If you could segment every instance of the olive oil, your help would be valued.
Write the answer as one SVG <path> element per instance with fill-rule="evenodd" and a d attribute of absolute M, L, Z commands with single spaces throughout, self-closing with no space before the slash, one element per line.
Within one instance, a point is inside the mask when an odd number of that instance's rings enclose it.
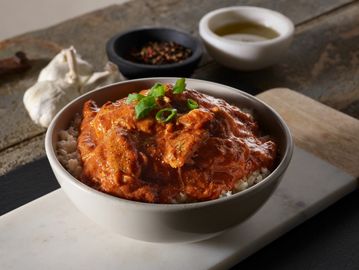
<path fill-rule="evenodd" d="M 279 36 L 278 32 L 268 27 L 258 24 L 250 22 L 240 22 L 228 24 L 218 28 L 214 32 L 218 35 L 230 39 L 239 41 L 248 42 L 252 42 L 268 40 L 273 39 Z"/>

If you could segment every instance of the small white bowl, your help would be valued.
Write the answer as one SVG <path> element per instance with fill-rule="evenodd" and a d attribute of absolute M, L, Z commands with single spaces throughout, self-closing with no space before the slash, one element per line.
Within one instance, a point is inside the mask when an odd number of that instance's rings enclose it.
<path fill-rule="evenodd" d="M 199 21 L 199 32 L 202 39 L 209 54 L 217 61 L 221 64 L 230 68 L 247 71 L 251 70 L 255 70 L 267 67 L 279 61 L 288 48 L 292 40 L 294 32 L 294 26 L 291 20 L 282 14 L 272 10 L 257 7 L 241 6 L 234 6 L 218 9 L 208 13 Z M 276 38 L 260 41 L 242 41 L 230 39 L 216 34 L 215 30 L 226 25 L 241 22 L 248 22 L 258 24 L 275 30 L 279 34 Z"/>

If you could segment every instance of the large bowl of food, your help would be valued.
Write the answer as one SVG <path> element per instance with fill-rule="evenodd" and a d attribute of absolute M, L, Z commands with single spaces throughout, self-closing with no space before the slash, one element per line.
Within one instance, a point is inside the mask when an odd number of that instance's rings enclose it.
<path fill-rule="evenodd" d="M 60 111 L 49 126 L 45 140 L 46 153 L 53 171 L 64 192 L 79 210 L 100 225 L 130 238 L 153 242 L 185 242 L 206 239 L 241 223 L 258 210 L 266 201 L 279 183 L 290 162 L 293 149 L 293 143 L 288 127 L 276 112 L 258 99 L 242 91 L 220 84 L 195 79 L 149 78 L 121 82 L 92 91 L 76 99 Z"/>

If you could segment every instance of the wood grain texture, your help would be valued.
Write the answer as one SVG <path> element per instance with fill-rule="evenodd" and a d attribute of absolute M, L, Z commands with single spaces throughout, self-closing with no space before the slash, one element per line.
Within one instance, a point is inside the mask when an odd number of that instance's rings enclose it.
<path fill-rule="evenodd" d="M 310 53 L 309 59 L 314 59 L 320 56 L 327 41 L 331 29 L 347 28 L 348 32 L 343 32 L 349 45 L 345 47 L 339 45 L 336 50 L 343 55 L 349 55 L 342 61 L 346 74 L 340 74 L 328 80 L 327 85 L 335 85 L 338 77 L 345 76 L 339 81 L 342 89 L 346 89 L 346 93 L 351 93 L 352 86 L 357 84 L 352 78 L 356 71 L 354 62 L 350 64 L 349 54 L 339 50 L 352 48 L 357 34 L 351 30 L 355 20 L 354 16 L 357 8 L 352 12 L 348 11 L 352 4 L 353 0 L 330 0 L 320 1 L 298 0 L 294 6 L 290 0 L 243 0 L 239 1 L 231 0 L 220 1 L 212 0 L 199 0 L 195 2 L 188 0 L 134 0 L 121 5 L 114 5 L 64 22 L 49 28 L 29 33 L 0 42 L 0 58 L 12 55 L 19 50 L 25 51 L 34 64 L 32 69 L 19 75 L 0 78 L 0 122 L 4 126 L 0 130 L 0 163 L 3 169 L 0 173 L 4 173 L 20 165 L 36 159 L 43 154 L 43 147 L 38 139 L 33 139 L 44 133 L 45 129 L 37 126 L 31 121 L 24 108 L 22 98 L 25 90 L 35 82 L 39 72 L 51 59 L 62 48 L 74 45 L 83 57 L 92 63 L 97 70 L 101 69 L 107 60 L 105 52 L 105 43 L 114 34 L 132 28 L 153 25 L 178 28 L 189 32 L 198 37 L 198 21 L 208 11 L 222 7 L 234 5 L 252 5 L 266 7 L 282 12 L 294 21 L 295 25 L 302 25 L 298 28 L 295 44 L 295 49 L 287 60 L 287 64 L 263 72 L 243 73 L 227 70 L 213 62 L 210 56 L 204 55 L 200 67 L 194 77 L 215 81 L 240 88 L 244 85 L 262 87 L 268 85 L 272 87 L 277 86 L 284 86 L 291 87 L 293 80 L 296 84 L 295 89 L 308 95 L 312 96 L 325 88 L 319 88 L 320 83 L 327 80 L 326 75 L 332 69 L 324 68 L 320 75 L 324 79 L 305 82 L 308 76 L 302 76 L 308 68 L 308 62 L 304 61 L 302 55 Z M 359 115 L 359 105 L 354 102 L 348 108 L 346 112 Z M 327 29 L 326 39 L 321 40 L 321 29 Z M 322 14 L 327 14 L 324 21 L 320 19 Z M 325 20 L 329 17 L 329 27 Z M 316 50 L 316 41 L 320 46 Z M 329 101 L 333 95 L 328 95 Z M 334 19 L 330 19 L 333 12 Z M 34 146 L 37 150 L 31 151 Z M 347 9 L 342 7 L 350 5 Z M 297 85 L 304 84 L 302 88 Z"/>
<path fill-rule="evenodd" d="M 214 62 L 212 62 L 196 71 L 194 77 L 218 82 L 237 87 L 242 83 L 255 86 L 261 89 L 268 89 L 284 86 L 304 94 L 332 107 L 359 118 L 359 11 L 359 1 L 318 18 L 297 28 L 293 43 L 287 54 L 280 63 L 269 68 L 253 72 L 243 72 L 227 69 Z"/>
<path fill-rule="evenodd" d="M 39 72 L 61 48 L 73 45 L 85 59 L 91 62 L 97 70 L 101 69 L 107 60 L 105 53 L 105 43 L 114 34 L 132 28 L 152 25 L 172 27 L 184 30 L 198 36 L 198 23 L 201 17 L 210 10 L 233 5 L 252 5 L 261 6 L 277 10 L 287 15 L 297 24 L 308 20 L 353 1 L 349 0 L 334 0 L 318 1 L 300 0 L 295 5 L 290 1 L 282 0 L 278 1 L 256 0 L 244 0 L 240 1 L 230 0 L 223 1 L 203 0 L 194 2 L 189 0 L 156 0 L 152 1 L 140 0 L 134 0 L 121 5 L 116 5 L 81 16 L 49 28 L 29 33 L 7 40 L 0 42 L 0 57 L 5 57 L 11 55 L 18 50 L 24 50 L 32 60 L 34 65 L 32 69 L 25 73 L 15 76 L 6 77 L 0 81 L 0 123 L 8 122 L 7 129 L 0 129 L 0 150 L 42 133 L 45 130 L 32 123 L 26 112 L 22 103 L 22 97 L 25 90 L 35 82 Z M 202 65 L 213 61 L 206 54 L 203 58 Z"/>
<path fill-rule="evenodd" d="M 261 93 L 257 97 L 275 109 L 283 118 L 290 128 L 296 144 L 306 150 L 342 169 L 359 179 L 359 120 L 358 120 L 331 108 L 303 95 L 291 90 L 283 88 L 277 88 Z"/>
<path fill-rule="evenodd" d="M 45 149 L 44 142 L 45 134 L 41 134 L 32 138 L 10 147 L 0 153 L 0 176 L 4 175 L 16 168 L 41 158 L 45 156 Z"/>

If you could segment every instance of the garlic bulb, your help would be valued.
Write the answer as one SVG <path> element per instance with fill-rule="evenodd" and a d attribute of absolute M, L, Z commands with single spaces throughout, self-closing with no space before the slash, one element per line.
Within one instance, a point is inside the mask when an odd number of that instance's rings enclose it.
<path fill-rule="evenodd" d="M 48 127 L 51 121 L 58 111 L 68 103 L 79 95 L 78 88 L 75 84 L 71 84 L 62 79 L 58 81 L 42 81 L 37 83 L 33 86 L 27 90 L 24 96 L 24 103 L 27 110 L 31 118 L 35 123 L 44 127 Z"/>
<path fill-rule="evenodd" d="M 118 67 L 114 64 L 112 62 L 108 62 L 105 66 L 104 71 L 100 72 L 96 72 L 91 75 L 91 76 L 82 87 L 81 92 L 81 93 L 85 93 L 89 91 L 100 87 L 106 85 L 110 84 L 114 82 L 121 81 L 125 79 L 121 73 L 119 73 Z"/>
<path fill-rule="evenodd" d="M 51 61 L 40 73 L 37 82 L 25 92 L 23 99 L 25 107 L 31 118 L 35 123 L 44 127 L 48 127 L 51 121 L 58 111 L 77 96 L 101 86 L 119 81 L 124 79 L 114 64 L 109 62 L 105 67 L 104 71 L 100 72 L 94 72 L 92 66 L 78 55 L 72 46 L 68 49 L 64 49 L 57 55 Z"/>
<path fill-rule="evenodd" d="M 80 82 L 85 83 L 89 77 L 93 74 L 94 71 L 92 65 L 85 61 L 78 55 L 73 47 L 68 48 L 70 49 L 64 49 L 53 58 L 47 66 L 43 69 L 41 71 L 38 78 L 37 82 L 44 81 L 53 81 L 60 80 L 64 79 L 66 75 L 70 70 L 70 63 L 71 61 L 75 63 L 75 67 L 77 75 L 79 78 Z"/>

